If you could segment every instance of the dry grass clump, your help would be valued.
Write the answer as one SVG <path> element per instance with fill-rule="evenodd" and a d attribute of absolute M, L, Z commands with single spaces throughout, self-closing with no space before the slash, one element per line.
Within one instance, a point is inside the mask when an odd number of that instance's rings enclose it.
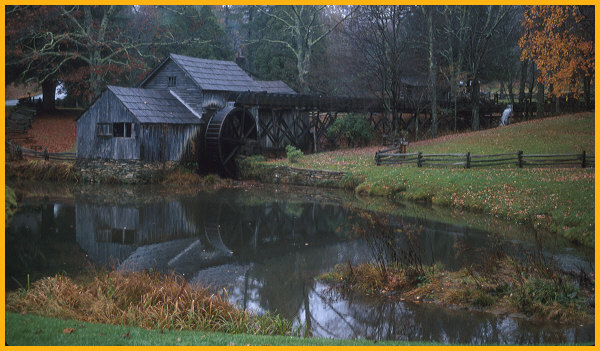
<path fill-rule="evenodd" d="M 430 280 L 430 276 L 435 269 L 432 267 L 427 267 L 425 272 L 421 275 L 417 270 L 410 268 L 403 268 L 399 266 L 389 266 L 383 269 L 378 265 L 370 263 L 363 263 L 356 265 L 349 263 L 336 266 L 332 272 L 324 274 L 319 278 L 347 291 L 353 291 L 365 295 L 385 295 L 389 293 L 404 293 L 417 287 Z"/>
<path fill-rule="evenodd" d="M 237 308 L 230 304 L 224 296 L 212 294 L 205 288 L 190 285 L 182 278 L 149 272 L 115 272 L 98 272 L 94 277 L 83 282 L 76 282 L 72 279 L 64 276 L 49 277 L 33 283 L 30 289 L 7 294 L 6 311 L 21 313 L 31 312 L 45 316 L 93 322 L 141 327 L 149 329 L 199 330 L 268 335 L 291 333 L 291 323 L 273 314 L 258 315 Z"/>
<path fill-rule="evenodd" d="M 65 181 L 78 181 L 78 175 L 74 163 L 75 162 L 62 162 L 39 160 L 27 160 L 19 162 L 6 162 L 6 178 L 38 180 Z"/>
<path fill-rule="evenodd" d="M 228 185 L 228 180 L 222 178 L 215 174 L 210 174 L 203 176 L 186 169 L 181 168 L 177 168 L 167 174 L 166 174 L 161 183 L 164 185 L 180 186 L 185 185 L 192 185 L 203 188 L 218 189 Z"/>

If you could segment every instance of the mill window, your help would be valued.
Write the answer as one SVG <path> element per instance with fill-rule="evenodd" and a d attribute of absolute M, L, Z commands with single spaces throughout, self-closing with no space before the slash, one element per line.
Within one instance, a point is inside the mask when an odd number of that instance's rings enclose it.
<path fill-rule="evenodd" d="M 97 126 L 97 136 L 104 137 L 111 137 L 113 134 L 113 128 L 112 130 L 113 125 L 109 123 L 98 123 Z"/>
<path fill-rule="evenodd" d="M 175 87 L 176 85 L 176 76 L 169 76 L 168 79 L 168 86 L 171 87 Z"/>
<path fill-rule="evenodd" d="M 113 130 L 112 136 L 114 137 L 118 137 L 131 138 L 132 136 L 133 123 L 114 123 L 112 124 Z"/>

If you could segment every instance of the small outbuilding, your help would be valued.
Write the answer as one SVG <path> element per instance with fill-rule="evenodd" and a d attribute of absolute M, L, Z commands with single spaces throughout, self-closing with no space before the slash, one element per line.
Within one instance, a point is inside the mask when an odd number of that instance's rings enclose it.
<path fill-rule="evenodd" d="M 201 116 L 187 106 L 174 91 L 108 86 L 98 99 L 77 119 L 77 159 L 99 159 L 161 161 L 196 161 L 200 152 L 199 141 L 201 134 Z"/>

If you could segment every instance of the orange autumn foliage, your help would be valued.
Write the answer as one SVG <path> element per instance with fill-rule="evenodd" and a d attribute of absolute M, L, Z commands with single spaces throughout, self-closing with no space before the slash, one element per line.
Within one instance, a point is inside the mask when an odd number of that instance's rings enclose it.
<path fill-rule="evenodd" d="M 594 80 L 594 43 L 593 34 L 586 29 L 584 21 L 589 20 L 582 13 L 580 7 L 573 5 L 568 6 L 531 6 L 526 8 L 523 23 L 524 33 L 519 42 L 522 52 L 521 60 L 529 60 L 535 63 L 540 72 L 539 81 L 549 88 L 549 95 L 559 96 L 564 92 L 571 92 L 577 98 L 583 79 Z"/>

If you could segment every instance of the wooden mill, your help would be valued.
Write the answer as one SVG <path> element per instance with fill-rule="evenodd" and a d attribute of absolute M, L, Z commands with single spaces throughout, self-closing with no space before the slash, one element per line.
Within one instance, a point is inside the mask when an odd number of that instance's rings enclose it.
<path fill-rule="evenodd" d="M 135 88 L 109 86 L 80 117 L 77 122 L 77 159 L 106 159 L 127 160 L 197 162 L 208 164 L 230 177 L 236 174 L 235 156 L 242 152 L 259 152 L 267 150 L 280 150 L 291 144 L 306 150 L 323 136 L 340 112 L 371 112 L 379 112 L 383 105 L 371 99 L 342 98 L 300 95 L 281 81 L 255 81 L 234 62 L 203 59 L 171 54 L 160 64 Z"/>

